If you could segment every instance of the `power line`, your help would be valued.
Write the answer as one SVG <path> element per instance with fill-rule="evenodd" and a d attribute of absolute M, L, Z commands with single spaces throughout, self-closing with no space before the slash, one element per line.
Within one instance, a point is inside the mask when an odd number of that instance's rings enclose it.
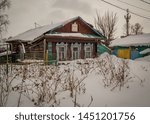
<path fill-rule="evenodd" d="M 148 2 L 144 0 L 139 0 L 147 4 L 150 4 L 150 2 Z"/>
<path fill-rule="evenodd" d="M 126 2 L 120 0 L 116 0 L 122 3 L 126 4 L 133 7 L 143 10 L 147 12 L 150 12 L 150 10 L 145 9 L 134 5 L 132 4 L 130 4 Z"/>
<path fill-rule="evenodd" d="M 126 9 L 124 9 L 114 4 L 108 2 L 104 0 L 100 0 L 102 1 L 106 3 L 115 7 L 122 10 L 126 11 Z M 98 0 L 98 1 L 99 1 L 99 0 Z"/>
<path fill-rule="evenodd" d="M 127 10 L 116 5 L 111 3 L 104 0 L 100 0 L 106 3 L 115 7 L 124 11 L 125 11 Z M 130 13 L 140 17 L 143 18 L 148 19 L 146 20 L 150 20 L 150 18 L 148 17 L 143 16 L 138 14 L 131 11 L 130 12 Z"/>

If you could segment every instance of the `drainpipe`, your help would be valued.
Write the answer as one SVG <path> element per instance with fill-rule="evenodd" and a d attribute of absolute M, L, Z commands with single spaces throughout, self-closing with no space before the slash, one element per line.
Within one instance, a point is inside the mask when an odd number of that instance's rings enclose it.
<path fill-rule="evenodd" d="M 25 58 L 25 53 L 26 53 L 25 49 L 24 44 L 20 42 L 20 43 L 22 47 L 22 51 L 21 52 L 23 53 L 21 53 L 23 56 L 23 61 Z"/>

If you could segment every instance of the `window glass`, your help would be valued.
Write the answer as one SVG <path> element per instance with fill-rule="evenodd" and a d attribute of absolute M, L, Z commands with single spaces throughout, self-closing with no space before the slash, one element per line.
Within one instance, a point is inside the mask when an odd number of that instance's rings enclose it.
<path fill-rule="evenodd" d="M 91 58 L 92 53 L 91 46 L 86 46 L 85 49 L 85 58 Z"/>
<path fill-rule="evenodd" d="M 78 51 L 78 49 L 79 48 L 75 47 L 74 46 L 73 51 Z"/>

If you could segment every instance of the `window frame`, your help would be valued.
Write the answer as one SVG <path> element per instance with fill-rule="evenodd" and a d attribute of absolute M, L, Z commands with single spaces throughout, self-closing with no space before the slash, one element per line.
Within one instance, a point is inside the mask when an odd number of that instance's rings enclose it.
<path fill-rule="evenodd" d="M 84 58 L 92 58 L 92 54 L 93 48 L 92 44 L 88 44 L 90 43 L 86 44 L 85 44 L 84 48 L 85 54 Z M 90 48 L 90 50 L 87 50 L 87 48 Z M 89 55 L 88 56 L 88 54 L 89 54 Z"/>
<path fill-rule="evenodd" d="M 74 32 L 78 32 L 79 28 L 78 24 L 75 22 L 74 22 L 71 27 L 71 31 Z"/>

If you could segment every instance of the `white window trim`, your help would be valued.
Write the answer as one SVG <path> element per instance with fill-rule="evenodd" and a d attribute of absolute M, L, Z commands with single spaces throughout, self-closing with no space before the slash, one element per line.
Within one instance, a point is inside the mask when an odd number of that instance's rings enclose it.
<path fill-rule="evenodd" d="M 90 48 L 91 51 L 90 52 L 90 58 L 92 58 L 93 46 L 93 44 L 87 43 L 89 44 L 85 44 L 84 47 L 85 54 L 84 58 L 88 58 L 86 56 L 86 52 L 88 52 L 90 51 L 86 51 L 86 48 Z"/>
<path fill-rule="evenodd" d="M 73 57 L 73 48 L 77 47 L 78 49 L 78 59 L 80 59 L 80 54 L 81 48 L 81 44 L 77 43 L 73 44 L 71 44 L 71 47 L 72 55 L 71 59 L 74 60 Z"/>
<path fill-rule="evenodd" d="M 72 24 L 72 30 L 71 28 L 72 32 L 78 32 L 78 24 L 76 22 Z"/>
<path fill-rule="evenodd" d="M 59 61 L 59 47 L 64 47 L 64 56 L 66 59 L 67 55 L 67 44 L 66 44 L 62 42 L 61 43 L 57 43 L 56 45 L 57 55 L 57 61 Z"/>

